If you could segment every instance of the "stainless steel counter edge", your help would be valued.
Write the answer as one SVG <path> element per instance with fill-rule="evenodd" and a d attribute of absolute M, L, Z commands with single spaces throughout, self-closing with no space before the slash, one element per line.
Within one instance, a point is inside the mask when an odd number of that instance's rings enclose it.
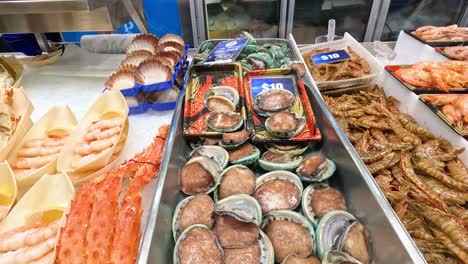
<path fill-rule="evenodd" d="M 148 255 L 149 257 L 155 227 L 157 214 L 159 207 L 162 193 L 163 183 L 164 183 L 171 154 L 177 127 L 177 123 L 178 119 L 173 117 L 178 117 L 182 110 L 179 104 L 184 102 L 177 99 L 176 109 L 174 111 L 169 132 L 166 140 L 164 154 L 163 158 L 160 164 L 159 174 L 157 179 L 156 189 L 150 209 L 149 219 L 142 235 L 141 243 L 138 258 L 136 263 L 143 264 L 148 263 Z M 183 97 L 183 93 L 179 96 Z"/>
<path fill-rule="evenodd" d="M 414 263 L 426 263 L 426 262 L 423 256 L 397 216 L 389 203 L 365 165 L 354 148 L 345 135 L 335 119 L 327 107 L 320 92 L 315 83 L 309 71 L 307 69 L 305 78 L 310 89 L 313 95 L 322 100 L 317 100 L 325 115 L 329 120 L 332 127 L 336 132 L 339 138 L 351 156 L 354 162 L 361 172 L 361 174 L 372 193 L 377 200 L 385 215 L 392 224 L 393 229 L 406 248 L 408 255 L 410 256 Z M 292 46 L 297 57 L 305 64 L 297 45 L 292 34 L 288 38 L 293 44 Z"/>

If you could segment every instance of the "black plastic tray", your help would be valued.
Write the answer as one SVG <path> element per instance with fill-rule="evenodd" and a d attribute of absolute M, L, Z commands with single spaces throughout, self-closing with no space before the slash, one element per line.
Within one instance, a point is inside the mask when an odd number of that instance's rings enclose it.
<path fill-rule="evenodd" d="M 458 46 L 463 46 L 468 45 L 468 40 L 466 41 L 454 41 L 450 42 L 438 41 L 430 41 L 432 42 L 425 41 L 414 35 L 411 32 L 415 30 L 404 30 L 405 33 L 419 41 L 430 46 L 435 47 L 439 47 Z"/>

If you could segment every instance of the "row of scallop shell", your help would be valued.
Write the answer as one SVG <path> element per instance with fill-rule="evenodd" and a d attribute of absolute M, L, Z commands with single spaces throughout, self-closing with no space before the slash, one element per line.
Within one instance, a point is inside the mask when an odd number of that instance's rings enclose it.
<path fill-rule="evenodd" d="M 140 34 L 134 38 L 126 50 L 126 57 L 122 62 L 118 69 L 106 80 L 105 84 L 106 88 L 118 90 L 131 88 L 137 84 L 147 85 L 167 81 L 171 78 L 175 65 L 179 62 L 183 55 L 185 50 L 185 42 L 181 37 L 174 34 L 167 34 L 160 39 L 152 34 Z"/>

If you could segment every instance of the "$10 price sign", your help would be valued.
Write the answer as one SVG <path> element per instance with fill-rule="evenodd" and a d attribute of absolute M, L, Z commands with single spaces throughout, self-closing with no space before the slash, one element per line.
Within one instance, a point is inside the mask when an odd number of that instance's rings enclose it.
<path fill-rule="evenodd" d="M 250 83 L 252 98 L 254 98 L 261 92 L 265 90 L 276 89 L 285 89 L 291 91 L 295 95 L 297 94 L 295 87 L 295 80 L 294 76 L 279 76 L 277 77 L 273 76 L 267 76 L 263 77 L 250 77 Z"/>
<path fill-rule="evenodd" d="M 314 63 L 314 64 L 333 63 L 344 61 L 350 59 L 350 55 L 344 50 L 339 50 L 335 51 L 323 53 L 312 55 L 311 58 Z"/>

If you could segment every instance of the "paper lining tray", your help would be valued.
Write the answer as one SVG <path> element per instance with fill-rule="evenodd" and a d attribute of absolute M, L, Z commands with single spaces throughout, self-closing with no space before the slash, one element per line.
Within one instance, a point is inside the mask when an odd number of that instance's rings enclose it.
<path fill-rule="evenodd" d="M 338 135 L 338 125 L 332 119 L 317 89 L 313 87 L 315 92 L 307 91 L 311 104 L 315 106 L 314 111 L 319 127 L 322 132 L 323 140 L 310 151 L 314 153 L 320 153 L 336 162 L 337 170 L 331 180 L 331 185 L 342 192 L 348 206 L 348 210 L 360 220 L 370 232 L 374 263 L 423 263 L 422 257 L 417 251 L 407 250 L 404 244 L 412 245 L 411 240 L 400 241 L 400 236 L 395 229 L 395 224 L 398 220 L 381 193 L 362 164 L 356 162 L 359 158 L 350 145 L 343 135 Z M 173 215 L 177 204 L 186 197 L 179 189 L 178 180 L 178 175 L 182 166 L 188 159 L 188 155 L 191 150 L 190 146 L 183 136 L 183 108 L 184 97 L 180 96 L 176 107 L 167 144 L 165 155 L 158 180 L 158 185 L 148 227 L 145 232 L 139 258 L 137 263 L 172 263 L 174 243 L 171 224 Z M 256 170 L 257 176 L 260 171 Z"/>
<path fill-rule="evenodd" d="M 348 46 L 366 61 L 369 65 L 371 69 L 371 73 L 369 75 L 357 78 L 348 79 L 344 80 L 328 81 L 321 81 L 323 82 L 315 81 L 320 90 L 327 90 L 343 88 L 363 85 L 368 84 L 375 83 L 376 79 L 378 75 L 381 71 L 381 67 L 378 61 L 362 46 L 350 35 L 346 35 L 345 38 L 338 40 L 325 43 L 304 46 L 299 49 L 301 54 L 308 52 L 314 49 L 330 48 L 333 49 L 344 49 Z"/>

